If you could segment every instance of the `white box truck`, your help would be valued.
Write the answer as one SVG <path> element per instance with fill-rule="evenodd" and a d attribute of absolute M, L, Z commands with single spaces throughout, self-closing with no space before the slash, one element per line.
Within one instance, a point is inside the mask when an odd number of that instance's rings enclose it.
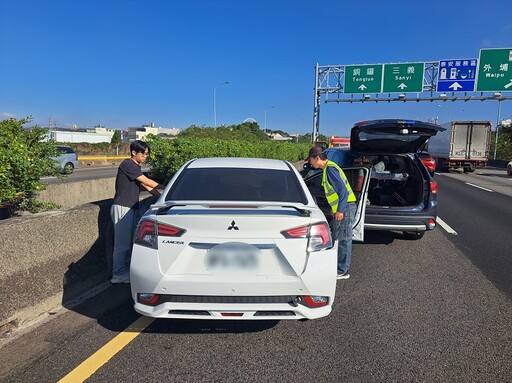
<path fill-rule="evenodd" d="M 434 159 L 436 163 L 436 170 L 441 171 L 446 171 L 451 168 L 462 168 L 464 172 L 473 172 L 477 168 L 481 168 L 486 166 L 489 155 L 490 143 L 492 124 L 488 121 L 452 121 L 441 125 L 447 129 L 430 138 L 426 149 Z"/>

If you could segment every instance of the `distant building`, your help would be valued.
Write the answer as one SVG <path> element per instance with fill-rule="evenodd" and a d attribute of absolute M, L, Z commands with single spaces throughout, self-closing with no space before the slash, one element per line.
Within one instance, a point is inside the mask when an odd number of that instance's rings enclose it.
<path fill-rule="evenodd" d="M 93 128 L 85 129 L 79 129 L 74 125 L 72 129 L 68 129 L 53 127 L 49 130 L 48 135 L 49 139 L 57 142 L 68 143 L 95 143 L 106 142 L 110 143 L 116 130 L 106 128 L 100 125 Z M 149 125 L 143 125 L 140 127 L 131 127 L 126 130 L 120 130 L 122 142 L 131 142 L 135 140 L 145 140 L 148 134 L 153 134 L 157 136 L 170 137 L 172 138 L 179 134 L 180 129 L 155 127 L 154 122 Z"/>
<path fill-rule="evenodd" d="M 162 135 L 173 136 L 179 135 L 180 129 L 172 128 L 168 128 L 156 127 L 154 122 L 149 125 L 143 125 L 140 127 L 129 127 L 126 135 L 123 135 L 123 142 L 131 142 L 135 140 L 145 140 L 148 135 L 152 134 L 156 136 Z"/>
<path fill-rule="evenodd" d="M 106 142 L 110 143 L 112 138 L 113 133 L 111 134 L 105 134 L 91 133 L 79 131 L 65 130 L 50 130 L 49 133 L 49 138 L 57 142 L 66 143 L 95 143 Z"/>
<path fill-rule="evenodd" d="M 292 138 L 291 136 L 285 137 L 278 133 L 271 133 L 267 135 L 273 140 L 278 141 L 288 141 L 293 140 L 293 136 Z"/>
<path fill-rule="evenodd" d="M 89 133 L 93 133 L 103 135 L 108 135 L 112 138 L 115 132 L 115 129 L 109 129 L 102 126 L 97 126 L 92 129 L 87 129 L 86 131 Z"/>

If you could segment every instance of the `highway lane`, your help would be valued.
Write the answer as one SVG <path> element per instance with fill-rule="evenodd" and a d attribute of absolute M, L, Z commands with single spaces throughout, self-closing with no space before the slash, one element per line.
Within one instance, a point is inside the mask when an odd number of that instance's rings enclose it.
<path fill-rule="evenodd" d="M 452 236 L 439 227 L 419 241 L 405 241 L 398 233 L 368 232 L 366 244 L 355 244 L 351 280 L 339 281 L 333 313 L 325 319 L 311 321 L 249 322 L 179 321 L 156 320 L 107 361 L 103 360 L 87 382 L 222 381 L 295 381 L 300 382 L 323 381 L 379 382 L 386 381 L 428 382 L 437 381 L 464 382 L 509 382 L 512 375 L 512 306 L 511 290 L 500 270 L 509 267 L 508 257 L 510 246 L 510 197 L 496 192 L 489 192 L 466 184 L 467 178 L 476 183 L 491 177 L 450 173 L 435 176 L 439 183 L 440 217 L 458 232 Z M 128 286 L 115 286 L 74 309 L 59 313 L 42 325 L 4 345 L 0 350 L 0 382 L 55 382 L 72 371 L 133 323 L 139 316 L 133 311 Z"/>
<path fill-rule="evenodd" d="M 493 192 L 504 194 L 512 197 L 512 177 L 508 176 L 505 169 L 501 168 L 487 168 L 483 169 L 478 169 L 473 173 L 466 173 L 455 171 L 451 171 L 448 173 L 437 173 L 436 180 L 438 175 L 442 177 L 444 176 L 462 181 L 463 182 L 469 184 L 474 187 L 490 190 Z"/>
<path fill-rule="evenodd" d="M 512 178 L 507 176 L 503 170 L 486 170 L 477 171 L 473 174 L 441 173 L 435 177 L 439 183 L 439 193 L 438 200 L 439 204 L 438 215 L 458 233 L 450 239 L 496 286 L 512 300 L 512 225 Z"/>
<path fill-rule="evenodd" d="M 115 177 L 117 173 L 118 165 L 108 165 L 106 166 L 102 166 L 86 167 L 75 169 L 72 174 L 65 175 L 61 178 L 50 176 L 52 177 L 43 177 L 41 180 L 42 183 L 48 184 L 52 184 L 68 182 L 74 182 L 83 180 L 103 178 L 111 177 Z"/>
<path fill-rule="evenodd" d="M 97 179 L 102 178 L 115 177 L 117 173 L 118 165 L 103 165 L 105 166 L 100 166 L 84 167 L 76 169 L 70 175 L 65 175 L 61 178 L 50 176 L 52 177 L 45 177 L 41 178 L 41 182 L 45 184 L 52 184 L 69 182 L 73 182 L 91 179 Z M 146 172 L 151 169 L 147 166 L 143 166 L 141 171 Z"/>

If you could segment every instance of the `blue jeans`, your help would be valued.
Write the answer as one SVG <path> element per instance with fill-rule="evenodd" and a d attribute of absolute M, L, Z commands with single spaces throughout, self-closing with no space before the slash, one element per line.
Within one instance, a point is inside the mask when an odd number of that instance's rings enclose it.
<path fill-rule="evenodd" d="M 138 218 L 138 210 L 127 207 L 113 204 L 111 208 L 111 216 L 114 226 L 114 238 L 113 261 L 113 266 L 112 275 L 119 277 L 129 274 L 130 263 L 133 239 L 134 232 Z"/>
<path fill-rule="evenodd" d="M 356 203 L 348 203 L 346 211 L 345 210 L 343 220 L 339 221 L 334 220 L 333 225 L 333 236 L 335 240 L 338 240 L 338 259 L 337 266 L 338 274 L 348 273 L 351 265 L 352 253 L 352 228 L 357 208 Z"/>

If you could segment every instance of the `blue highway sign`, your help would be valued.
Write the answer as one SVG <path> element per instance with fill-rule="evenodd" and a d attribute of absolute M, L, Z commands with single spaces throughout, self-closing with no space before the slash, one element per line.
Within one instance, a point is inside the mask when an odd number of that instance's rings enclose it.
<path fill-rule="evenodd" d="M 475 88 L 476 75 L 478 63 L 478 59 L 474 58 L 475 59 L 463 59 L 443 60 L 439 61 L 439 67 L 437 85 L 437 92 L 473 92 Z"/>

